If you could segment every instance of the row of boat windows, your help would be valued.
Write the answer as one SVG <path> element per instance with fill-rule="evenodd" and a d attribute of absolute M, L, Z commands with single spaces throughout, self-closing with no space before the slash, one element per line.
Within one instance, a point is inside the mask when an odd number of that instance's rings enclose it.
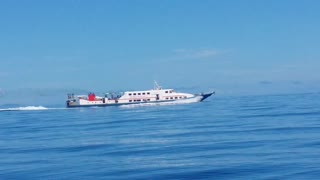
<path fill-rule="evenodd" d="M 182 96 L 178 97 L 166 97 L 166 100 L 172 99 L 170 100 L 175 99 L 179 99 L 188 98 L 185 96 Z M 150 99 L 137 99 L 135 100 L 129 100 L 129 102 L 137 102 L 146 101 L 150 101 Z"/>
<path fill-rule="evenodd" d="M 138 99 L 136 100 L 129 100 L 129 102 L 137 102 L 146 101 L 150 101 L 150 99 L 140 99 L 142 100 Z"/>
<path fill-rule="evenodd" d="M 150 92 L 143 92 L 141 93 L 130 93 L 128 94 L 129 96 L 134 95 L 147 95 L 145 94 L 150 95 Z M 165 91 L 165 93 L 171 93 L 174 91 Z"/>
<path fill-rule="evenodd" d="M 182 96 L 178 97 L 166 97 L 166 100 L 171 99 L 177 99 L 188 98 L 186 96 L 180 97 Z"/>
<path fill-rule="evenodd" d="M 145 94 L 150 95 L 150 92 L 145 93 L 145 92 L 141 93 L 129 93 L 129 96 L 134 95 L 147 95 Z"/>

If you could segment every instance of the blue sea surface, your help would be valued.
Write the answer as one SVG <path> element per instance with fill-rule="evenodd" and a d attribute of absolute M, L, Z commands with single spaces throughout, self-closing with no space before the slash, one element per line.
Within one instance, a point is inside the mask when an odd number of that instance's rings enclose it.
<path fill-rule="evenodd" d="M 44 108 L 27 108 L 9 109 L 8 105 L 0 106 L 0 179 L 319 179 L 320 175 L 320 94 L 299 94 L 233 97 L 211 97 L 205 101 L 200 103 L 169 105 L 135 106 L 65 109 L 63 102 L 59 105 L 49 105 Z"/>

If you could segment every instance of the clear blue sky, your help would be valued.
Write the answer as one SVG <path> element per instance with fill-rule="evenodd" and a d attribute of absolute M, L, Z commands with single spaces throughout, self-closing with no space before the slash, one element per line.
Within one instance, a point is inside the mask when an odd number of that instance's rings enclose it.
<path fill-rule="evenodd" d="M 151 87 L 154 78 L 167 87 L 194 87 L 205 90 L 214 87 L 222 94 L 247 93 L 266 93 L 289 92 L 320 91 L 320 1 L 316 0 L 201 0 L 165 0 L 161 1 L 143 0 L 92 0 L 88 1 L 76 0 L 57 0 L 53 1 L 33 0 L 27 1 L 19 0 L 2 0 L 0 4 L 0 88 L 5 89 L 34 88 L 77 88 L 94 90 L 99 89 L 143 89 Z"/>

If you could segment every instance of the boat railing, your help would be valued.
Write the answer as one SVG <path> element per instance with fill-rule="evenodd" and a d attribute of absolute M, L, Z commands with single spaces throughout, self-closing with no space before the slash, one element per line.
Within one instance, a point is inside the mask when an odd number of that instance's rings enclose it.
<path fill-rule="evenodd" d="M 74 94 L 73 93 L 69 93 L 68 95 L 67 93 L 68 100 L 70 100 L 74 99 Z"/>
<path fill-rule="evenodd" d="M 105 98 L 107 98 L 111 100 L 115 100 L 120 98 L 125 94 L 122 92 L 110 92 L 105 94 Z"/>

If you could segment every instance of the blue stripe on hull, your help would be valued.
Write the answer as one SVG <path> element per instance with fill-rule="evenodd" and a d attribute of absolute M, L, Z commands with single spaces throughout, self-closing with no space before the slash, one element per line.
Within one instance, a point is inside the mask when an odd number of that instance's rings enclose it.
<path fill-rule="evenodd" d="M 212 93 L 206 93 L 201 95 L 202 97 L 201 101 L 205 100 L 206 99 L 212 95 L 216 93 L 214 92 L 210 92 Z"/>

